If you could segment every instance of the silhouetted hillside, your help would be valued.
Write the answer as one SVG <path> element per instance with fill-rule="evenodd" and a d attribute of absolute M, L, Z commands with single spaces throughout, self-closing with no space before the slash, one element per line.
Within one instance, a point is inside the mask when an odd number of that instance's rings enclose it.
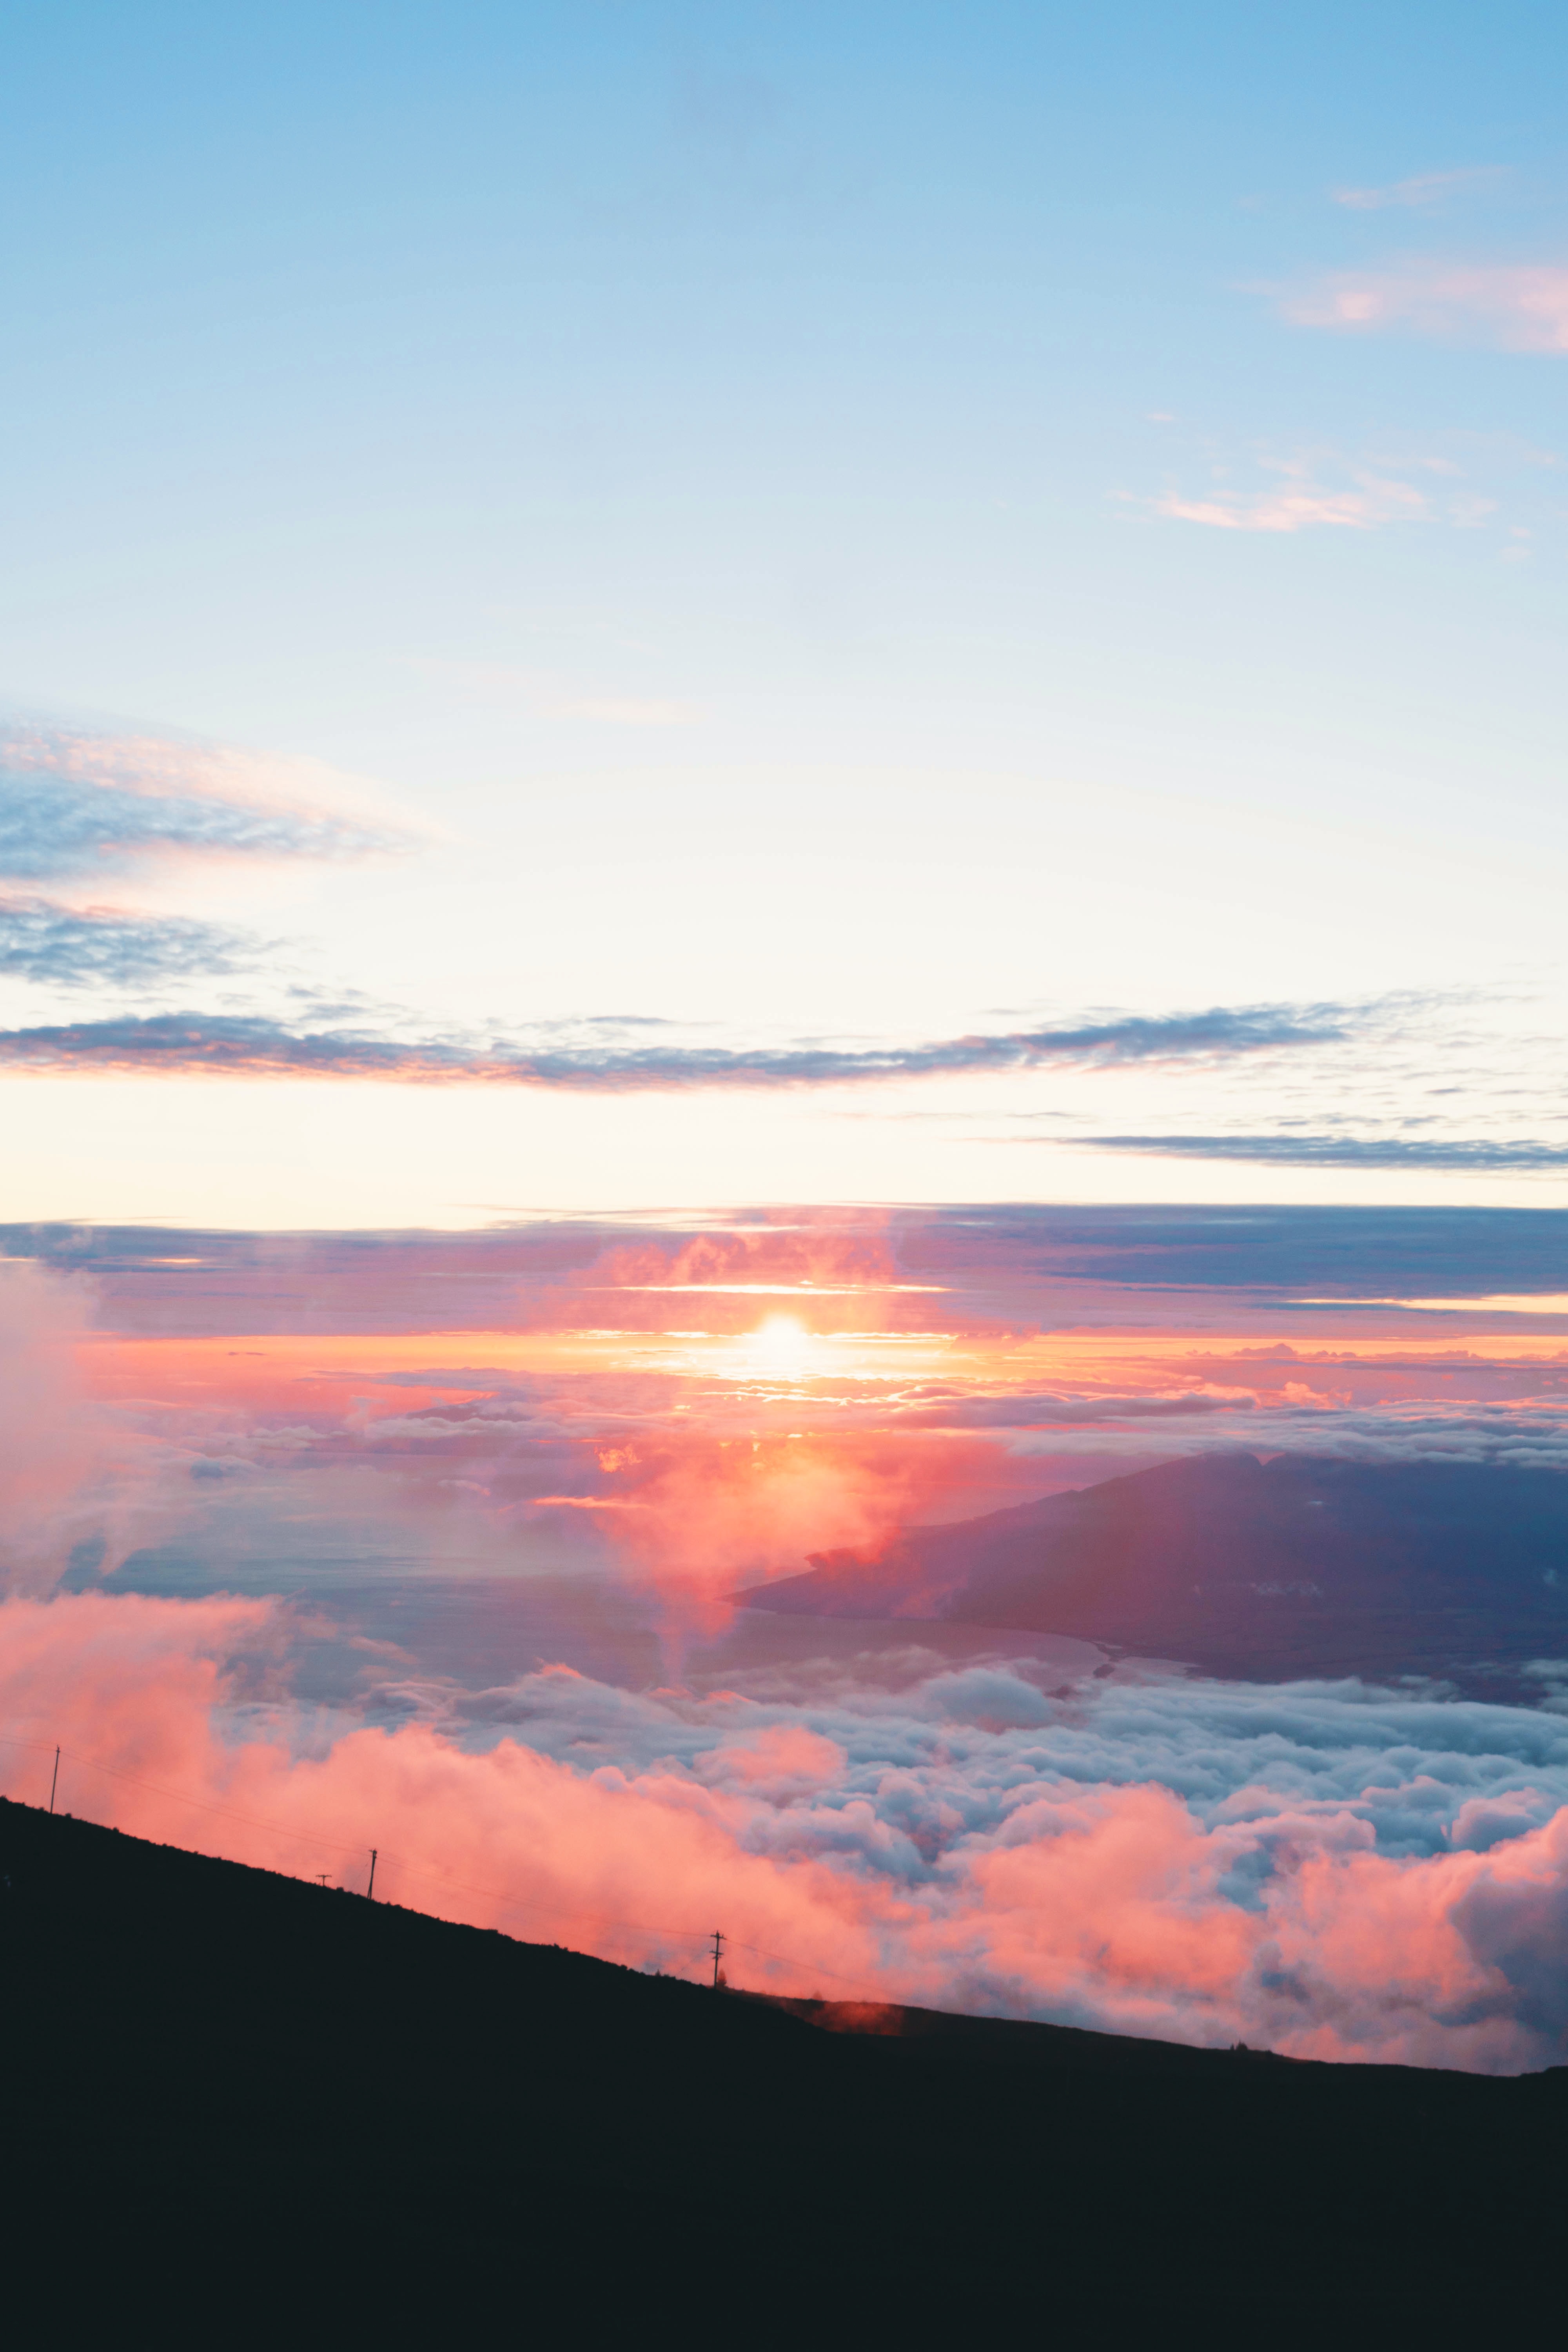
<path fill-rule="evenodd" d="M 1321 2330 L 1389 2341 L 1468 2310 L 1506 2336 L 1552 2275 L 1563 2208 L 1568 2071 L 1512 2081 L 1285 2063 L 1026 2024 L 718 1994 L 0 1803 L 7 2032 L 4 2297 L 26 2342 L 212 2336 L 366 2341 L 390 2331 L 529 2340 L 542 2325 L 584 2337 L 862 2340 L 997 2325 L 1133 2344 L 1198 2309 L 1224 2340 L 1268 2312 L 1271 2341 Z"/>
<path fill-rule="evenodd" d="M 817 1556 L 811 1572 L 745 1595 L 750 1606 L 782 1612 L 867 1617 L 933 1617 L 1076 1636 L 1145 1654 L 1180 1658 L 1215 1673 L 1273 1679 L 1313 1675 L 1420 1673 L 1449 1676 L 1476 1690 L 1508 1685 L 1510 1669 L 1531 1658 L 1568 1651 L 1568 1475 L 1554 1470 L 1436 1462 L 1365 1463 L 1282 1454 L 1264 1464 L 1249 1454 L 1204 1454 L 960 1524 L 907 1530 L 873 1558 L 846 1552 Z"/>

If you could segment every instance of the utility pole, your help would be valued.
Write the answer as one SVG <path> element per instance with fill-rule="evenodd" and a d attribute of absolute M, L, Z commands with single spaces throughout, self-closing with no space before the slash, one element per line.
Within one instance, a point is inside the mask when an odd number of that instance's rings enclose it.
<path fill-rule="evenodd" d="M 373 1848 L 371 1852 L 371 1864 L 369 1885 L 367 1891 L 368 1899 L 374 1900 L 374 1883 L 377 1856 L 377 1850 Z"/>
<path fill-rule="evenodd" d="M 55 1752 L 55 1759 L 48 1811 L 51 1817 L 54 1811 L 58 1781 L 58 1766 L 60 1756 L 60 1749 L 58 1744 Z"/>
<path fill-rule="evenodd" d="M 713 1990 L 718 1990 L 720 1981 L 720 1959 L 726 1938 L 721 1931 L 713 1931 L 712 1937 L 713 1953 Z"/>
<path fill-rule="evenodd" d="M 318 1883 L 324 1888 L 329 1885 L 330 1873 L 324 1872 L 316 1874 Z"/>

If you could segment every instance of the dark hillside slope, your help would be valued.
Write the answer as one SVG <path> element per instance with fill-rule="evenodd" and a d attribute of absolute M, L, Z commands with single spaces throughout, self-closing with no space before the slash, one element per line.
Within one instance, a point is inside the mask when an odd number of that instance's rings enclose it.
<path fill-rule="evenodd" d="M 1471 1691 L 1510 1695 L 1513 1671 L 1530 1658 L 1568 1653 L 1568 1474 L 1551 1469 L 1446 1462 L 1367 1463 L 1289 1454 L 1262 1463 L 1247 1453 L 1193 1457 L 964 1523 L 909 1530 L 872 1560 L 844 1553 L 819 1558 L 811 1572 L 745 1595 L 750 1606 L 775 1612 L 861 1617 L 932 1617 L 1075 1636 L 1147 1654 L 1178 1658 L 1216 1673 L 1273 1680 L 1300 1675 L 1428 1674 L 1451 1677 Z"/>
<path fill-rule="evenodd" d="M 1341 2336 L 1470 2309 L 1507 2334 L 1548 2277 L 1559 2242 L 1568 2126 L 1568 2071 L 1516 2080 L 1297 2064 L 1020 2024 L 741 1998 L 481 1932 L 0 1803 L 5 1999 L 4 2251 L 0 2291 L 26 2341 L 182 2340 L 197 2327 L 223 2341 L 363 2339 L 390 2330 L 530 2339 L 541 2323 L 600 2340 L 609 2328 L 657 2338 L 698 2328 L 766 2342 L 809 2324 L 814 2342 L 1001 2320 L 1038 2336 L 1092 2320 L 1097 2342 L 1140 2342 L 1194 2297 L 1223 2333 L 1268 2305 L 1274 2339 L 1333 2321 Z"/>

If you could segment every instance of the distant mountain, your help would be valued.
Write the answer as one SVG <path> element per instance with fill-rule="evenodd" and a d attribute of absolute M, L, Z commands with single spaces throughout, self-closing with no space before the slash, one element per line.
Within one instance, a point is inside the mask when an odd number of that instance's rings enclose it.
<path fill-rule="evenodd" d="M 840 1551 L 815 1556 L 810 1572 L 746 1593 L 748 1606 L 782 1613 L 872 1618 L 934 1618 L 1075 1636 L 1137 1654 L 1180 1659 L 1221 1675 L 1272 1679 L 1342 1674 L 1445 1675 L 1476 1690 L 1516 1684 L 1519 1666 L 1534 1657 L 1568 1655 L 1568 1475 L 1555 1470 L 1426 1461 L 1394 1464 L 1229 1453 L 1195 1456 L 962 1523 L 907 1529 L 874 1555 Z"/>

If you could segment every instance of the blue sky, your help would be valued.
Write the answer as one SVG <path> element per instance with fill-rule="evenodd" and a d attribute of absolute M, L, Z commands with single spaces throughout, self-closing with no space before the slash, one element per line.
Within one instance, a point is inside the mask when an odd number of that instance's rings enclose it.
<path fill-rule="evenodd" d="M 883 1651 L 729 1605 L 740 1580 L 1216 1445 L 1536 1474 L 1563 1461 L 1563 601 L 1568 544 L 1568 155 L 1562 8 L 900 5 L 13 5 L 0 90 L 0 1516 L 12 1792 L 36 1801 L 59 1741 L 73 1809 L 207 1847 L 221 1804 L 252 1862 L 316 1872 L 314 1836 L 378 1852 L 393 1900 L 505 1889 L 459 1915 L 670 1967 L 686 1959 L 607 1921 L 711 1922 L 787 1990 L 857 1976 L 900 1997 L 1325 2054 L 1513 2069 L 1563 2056 L 1560 1950 L 1542 1931 L 1568 1852 L 1562 1661 L 1524 1665 L 1513 1704 L 1252 1687 L 947 1625 Z"/>
<path fill-rule="evenodd" d="M 9 1179 L 7 1214 L 163 1214 L 247 1222 L 462 1221 L 478 1200 L 514 1208 L 766 1197 L 1557 1198 L 1555 1074 L 1561 1020 L 1561 610 L 1568 498 L 1561 387 L 1568 350 L 1562 19 L 1547 8 L 1170 8 L 321 7 L 241 11 L 66 5 L 16 12 L 0 169 L 8 213 L 4 695 L 20 791 L 65 740 L 90 792 L 226 795 L 403 843 L 392 856 L 134 856 L 82 868 L 48 905 L 245 933 L 253 977 L 217 942 L 204 988 L 187 954 L 129 995 L 90 952 L 68 992 L 0 959 L 6 1028 L 181 1013 L 486 1043 L 627 1014 L 721 1051 L 834 1038 L 856 1048 L 1241 1006 L 1374 1003 L 1347 1063 L 1042 1078 L 773 1100 L 445 1093 L 441 1131 L 474 1181 L 433 1164 L 428 1095 L 382 1084 L 148 1076 L 68 1043 L 25 1078 L 29 1150 Z M 1175 1139 L 1167 1158 L 1093 1139 Z"/>

